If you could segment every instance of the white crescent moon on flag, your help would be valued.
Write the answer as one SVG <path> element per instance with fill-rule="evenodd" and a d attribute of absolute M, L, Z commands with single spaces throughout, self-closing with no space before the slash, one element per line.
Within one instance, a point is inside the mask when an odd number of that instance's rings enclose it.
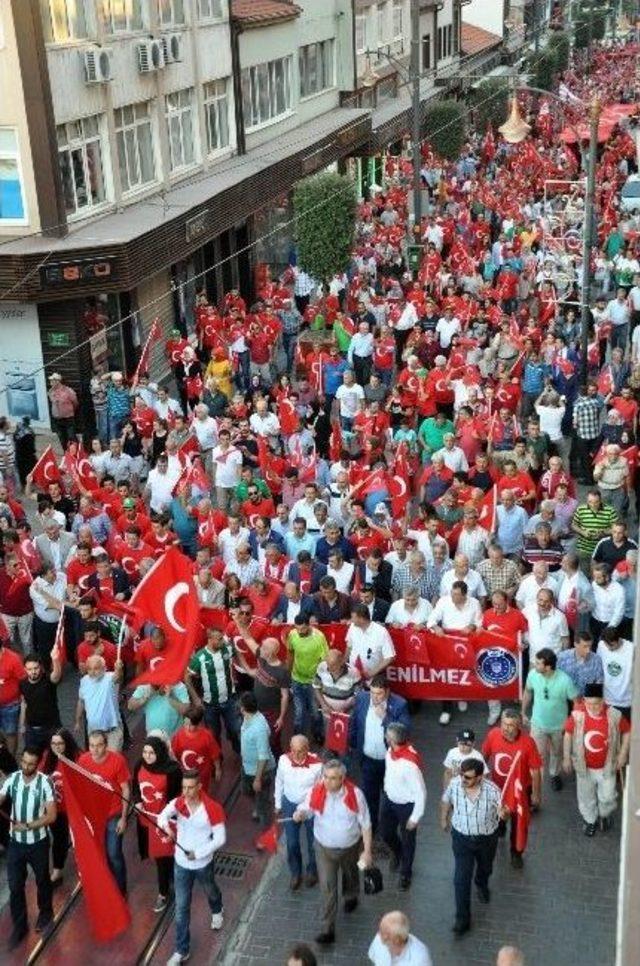
<path fill-rule="evenodd" d="M 157 666 L 163 662 L 164 658 L 160 656 L 150 658 L 149 664 L 149 668 L 153 671 Z"/>
<path fill-rule="evenodd" d="M 341 737 L 345 731 L 345 721 L 341 718 L 334 719 L 333 728 L 334 735 L 337 737 Z"/>
<path fill-rule="evenodd" d="M 122 566 L 125 571 L 128 575 L 132 575 L 136 569 L 136 564 L 134 559 L 130 557 L 123 557 L 121 561 Z"/>
<path fill-rule="evenodd" d="M 595 754 L 603 752 L 605 749 L 606 743 L 604 737 L 600 732 L 594 731 L 587 731 L 584 736 L 584 744 L 586 749 L 590 752 Z M 594 745 L 594 738 L 598 738 L 602 739 L 602 743 L 600 747 Z"/>
<path fill-rule="evenodd" d="M 152 804 L 154 800 L 154 794 L 155 790 L 154 786 L 151 782 L 143 781 L 139 785 L 142 801 L 146 804 Z M 150 797 L 147 798 L 146 789 L 151 789 L 152 793 Z"/>
<path fill-rule="evenodd" d="M 400 499 L 406 495 L 407 490 L 407 486 L 405 481 L 400 475 L 395 475 L 393 478 L 393 482 L 397 482 L 397 487 L 398 491 L 395 495 L 395 499 Z"/>
<path fill-rule="evenodd" d="M 496 753 L 494 761 L 494 769 L 496 774 L 502 777 L 507 777 L 512 760 L 512 756 L 508 754 L 504 753 Z M 502 770 L 500 762 L 505 757 L 509 763 L 506 770 Z"/>
<path fill-rule="evenodd" d="M 409 638 L 409 642 L 411 647 L 418 651 L 422 650 L 422 640 L 419 635 L 415 634 L 411 634 Z"/>
<path fill-rule="evenodd" d="M 179 633 L 186 633 L 186 628 L 179 624 L 175 615 L 175 608 L 180 598 L 189 593 L 189 586 L 186 581 L 181 581 L 168 590 L 165 596 L 164 608 L 168 623 Z"/>
<path fill-rule="evenodd" d="M 45 461 L 43 468 L 43 475 L 46 480 L 53 481 L 53 478 L 49 475 L 49 471 L 53 465 L 54 469 L 56 464 L 50 461 Z"/>
<path fill-rule="evenodd" d="M 79 475 L 93 475 L 93 470 L 91 464 L 88 459 L 84 456 L 78 463 L 76 468 Z M 84 468 L 86 465 L 86 469 Z"/>
<path fill-rule="evenodd" d="M 468 653 L 468 649 L 466 645 L 458 641 L 454 646 L 454 650 L 456 654 L 461 658 L 466 658 Z"/>
<path fill-rule="evenodd" d="M 192 749 L 187 749 L 182 753 L 181 758 L 181 762 L 182 766 L 185 770 L 189 770 L 197 767 L 197 759 L 196 752 Z M 189 763 L 190 755 L 195 759 L 195 763 Z"/>

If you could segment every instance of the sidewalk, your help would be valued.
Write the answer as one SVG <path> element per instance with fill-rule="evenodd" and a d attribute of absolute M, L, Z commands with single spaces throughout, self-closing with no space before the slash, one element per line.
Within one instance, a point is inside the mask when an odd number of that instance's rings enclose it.
<path fill-rule="evenodd" d="M 322 966 L 363 966 L 367 960 L 367 951 L 382 913 L 399 907 L 410 916 L 413 932 L 427 943 L 435 966 L 493 966 L 499 946 L 509 942 L 520 946 L 531 966 L 564 966 L 569 963 L 612 964 L 614 957 L 619 842 L 618 830 L 586 840 L 582 834 L 572 778 L 558 794 L 545 781 L 542 811 L 533 819 L 523 872 L 511 870 L 507 841 L 500 841 L 492 883 L 491 905 L 473 905 L 473 930 L 459 941 L 450 933 L 454 917 L 452 873 L 453 865 L 449 836 L 441 832 L 438 823 L 443 754 L 454 742 L 456 731 L 463 723 L 475 729 L 478 747 L 486 732 L 485 706 L 476 704 L 464 715 L 456 713 L 451 727 L 439 728 L 435 707 L 422 708 L 414 720 L 414 740 L 427 762 L 428 803 L 426 817 L 419 831 L 414 881 L 409 893 L 400 893 L 384 859 L 380 864 L 385 881 L 383 893 L 370 897 L 362 895 L 359 909 L 349 917 L 339 914 L 335 947 L 318 955 Z M 280 846 L 226 948 L 220 966 L 256 966 L 261 963 L 280 966 L 286 962 L 286 953 L 295 941 L 306 941 L 319 953 L 312 939 L 318 931 L 319 890 L 303 890 L 292 895 L 288 889 L 289 874 Z"/>

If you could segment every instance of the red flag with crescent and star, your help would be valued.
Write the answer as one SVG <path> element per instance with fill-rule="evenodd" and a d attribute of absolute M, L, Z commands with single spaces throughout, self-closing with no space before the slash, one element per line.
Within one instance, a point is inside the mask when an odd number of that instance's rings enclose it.
<path fill-rule="evenodd" d="M 33 484 L 39 489 L 45 491 L 50 483 L 61 481 L 61 474 L 53 451 L 51 446 L 47 446 L 31 472 L 31 479 Z"/>
<path fill-rule="evenodd" d="M 530 816 L 530 808 L 527 790 L 529 779 L 527 768 L 522 752 L 518 751 L 514 757 L 502 791 L 502 802 L 517 819 L 516 824 L 515 851 L 522 852 L 526 849 Z"/>
<path fill-rule="evenodd" d="M 162 661 L 152 669 L 147 669 L 131 684 L 173 685 L 183 679 L 185 670 L 195 645 L 199 629 L 199 604 L 194 584 L 191 561 L 175 547 L 170 547 L 143 578 L 131 598 L 130 605 L 143 613 L 146 619 L 162 629 L 166 635 L 167 644 Z"/>
<path fill-rule="evenodd" d="M 96 941 L 108 942 L 124 931 L 131 922 L 130 910 L 116 883 L 108 864 L 105 846 L 105 828 L 113 796 L 113 789 L 101 780 L 61 760 L 60 767 L 65 805 L 74 847 L 74 852 L 91 929 Z"/>
<path fill-rule="evenodd" d="M 339 755 L 346 754 L 348 746 L 348 736 L 350 715 L 341 712 L 332 711 L 329 715 L 326 732 L 325 743 L 325 747 Z"/>

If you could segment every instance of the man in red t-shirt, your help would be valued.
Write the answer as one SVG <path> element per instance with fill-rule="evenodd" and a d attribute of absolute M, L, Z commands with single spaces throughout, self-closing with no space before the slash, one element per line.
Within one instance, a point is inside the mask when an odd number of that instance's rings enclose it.
<path fill-rule="evenodd" d="M 615 708 L 607 706 L 603 699 L 603 684 L 590 683 L 585 686 L 584 702 L 575 707 L 565 723 L 563 769 L 568 774 L 574 767 L 576 774 L 577 805 L 584 822 L 584 834 L 591 837 L 595 834 L 599 820 L 602 831 L 610 829 L 612 822 L 611 816 L 617 805 L 616 779 L 618 771 L 624 767 L 628 759 L 630 742 L 630 722 Z"/>
<path fill-rule="evenodd" d="M 272 498 L 264 496 L 256 485 L 252 483 L 248 487 L 247 491 L 248 495 L 248 499 L 241 504 L 241 511 L 247 522 L 248 528 L 254 528 L 256 524 L 257 519 L 261 517 L 266 517 L 270 519 L 275 516 L 275 508 Z"/>
<path fill-rule="evenodd" d="M 89 658 L 94 655 L 102 656 L 105 661 L 106 671 L 114 671 L 115 663 L 117 659 L 117 648 L 113 643 L 100 637 L 101 624 L 96 620 L 83 623 L 84 634 L 83 639 L 78 646 L 76 654 L 78 663 L 78 670 L 81 675 L 86 673 L 86 663 Z"/>
<path fill-rule="evenodd" d="M 517 608 L 509 605 L 508 595 L 503 590 L 496 590 L 491 597 L 492 607 L 487 609 L 483 614 L 482 621 L 482 627 L 486 630 L 509 637 L 512 641 L 518 641 L 520 636 L 527 628 L 527 622 L 521 611 Z M 501 701 L 490 700 L 488 704 L 489 708 L 488 725 L 494 725 L 498 721 L 501 711 Z"/>
<path fill-rule="evenodd" d="M 220 780 L 222 769 L 220 745 L 210 730 L 202 724 L 204 712 L 200 709 L 191 709 L 184 715 L 184 724 L 174 735 L 171 740 L 171 748 L 183 771 L 197 768 L 204 791 L 208 792 L 213 771 L 216 781 Z"/>
<path fill-rule="evenodd" d="M 164 652 L 166 648 L 166 637 L 164 631 L 160 628 L 156 627 L 151 632 L 148 638 L 143 639 L 135 649 L 135 672 L 137 677 L 148 669 L 153 670 L 164 658 Z"/>
<path fill-rule="evenodd" d="M 79 766 L 97 777 L 112 788 L 113 792 L 107 811 L 107 822 L 105 832 L 105 848 L 109 867 L 122 894 L 126 897 L 127 889 L 127 874 L 122 845 L 126 824 L 131 791 L 129 770 L 126 760 L 122 754 L 108 749 L 106 732 L 96 730 L 89 733 L 89 750 L 81 755 L 77 762 Z"/>
<path fill-rule="evenodd" d="M 6 640 L 0 638 L 0 717 L 1 727 L 6 736 L 8 749 L 12 755 L 16 752 L 19 717 L 21 702 L 20 681 L 26 677 L 26 672 L 22 661 L 16 652 L 8 648 Z M 0 630 L 4 633 L 7 629 L 3 626 Z"/>
<path fill-rule="evenodd" d="M 504 787 L 516 754 L 520 752 L 523 760 L 526 789 L 528 793 L 532 809 L 538 809 L 540 802 L 542 771 L 542 761 L 533 738 L 522 730 L 522 721 L 520 713 L 513 709 L 506 709 L 502 713 L 499 725 L 489 731 L 482 746 L 482 753 L 491 771 L 491 778 L 501 789 Z M 514 868 L 523 868 L 522 853 L 516 850 L 515 845 L 517 837 L 517 815 L 512 812 L 510 833 L 511 849 L 511 863 Z"/>
<path fill-rule="evenodd" d="M 65 568 L 67 579 L 67 585 L 68 595 L 71 599 L 77 596 L 81 596 L 88 591 L 89 583 L 89 577 L 96 572 L 96 565 L 92 553 L 92 547 L 87 543 L 79 543 L 76 548 L 76 553 L 69 558 Z"/>
<path fill-rule="evenodd" d="M 532 478 L 527 472 L 518 470 L 515 462 L 508 460 L 504 462 L 504 475 L 500 477 L 497 484 L 499 498 L 505 489 L 513 491 L 516 498 L 517 503 L 524 505 L 526 509 L 533 506 L 536 498 L 536 487 Z"/>

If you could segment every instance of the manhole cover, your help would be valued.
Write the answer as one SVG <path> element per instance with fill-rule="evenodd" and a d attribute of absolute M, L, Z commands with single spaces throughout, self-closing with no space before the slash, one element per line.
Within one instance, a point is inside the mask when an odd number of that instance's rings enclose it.
<path fill-rule="evenodd" d="M 243 877 L 252 860 L 250 856 L 241 854 L 226 852 L 218 852 L 215 858 L 215 876 L 237 880 Z"/>

